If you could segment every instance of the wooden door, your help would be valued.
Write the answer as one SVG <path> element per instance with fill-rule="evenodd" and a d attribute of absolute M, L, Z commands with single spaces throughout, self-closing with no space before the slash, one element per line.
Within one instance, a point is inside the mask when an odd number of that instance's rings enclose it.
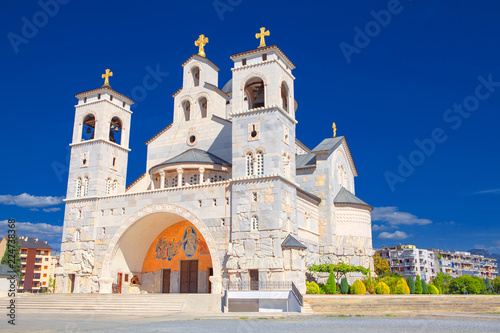
<path fill-rule="evenodd" d="M 250 275 L 250 290 L 259 290 L 259 277 L 258 270 L 251 270 L 249 271 Z"/>
<path fill-rule="evenodd" d="M 180 293 L 197 293 L 198 281 L 198 260 L 181 260 L 180 285 Z"/>
<path fill-rule="evenodd" d="M 163 272 L 163 278 L 162 289 L 162 293 L 170 293 L 170 280 L 171 270 L 169 269 L 164 269 Z"/>
<path fill-rule="evenodd" d="M 118 273 L 117 276 L 117 293 L 121 294 L 122 290 L 122 273 Z"/>

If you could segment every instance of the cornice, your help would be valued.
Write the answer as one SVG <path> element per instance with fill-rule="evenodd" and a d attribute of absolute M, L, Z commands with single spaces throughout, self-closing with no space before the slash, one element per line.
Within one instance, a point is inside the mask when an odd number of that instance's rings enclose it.
<path fill-rule="evenodd" d="M 75 105 L 75 108 L 78 108 L 86 106 L 91 105 L 97 104 L 102 102 L 106 102 L 112 105 L 113 106 L 118 108 L 130 114 L 134 113 L 133 112 L 113 103 L 110 101 L 106 99 L 102 99 L 104 100 L 98 100 L 98 101 Z"/>
<path fill-rule="evenodd" d="M 228 115 L 233 116 L 238 116 L 255 113 L 278 110 L 279 111 L 289 119 L 293 124 L 297 124 L 299 122 L 294 119 L 281 107 L 277 105 L 272 105 L 268 107 L 263 107 L 255 108 L 248 110 L 240 112 L 233 112 Z"/>
<path fill-rule="evenodd" d="M 98 144 L 96 143 L 102 142 L 110 145 L 123 150 L 126 152 L 130 152 L 131 150 L 127 148 L 125 148 L 117 144 L 106 140 L 100 139 L 94 139 L 90 140 L 87 140 L 75 143 L 71 143 L 69 146 L 73 147 L 89 145 Z"/>

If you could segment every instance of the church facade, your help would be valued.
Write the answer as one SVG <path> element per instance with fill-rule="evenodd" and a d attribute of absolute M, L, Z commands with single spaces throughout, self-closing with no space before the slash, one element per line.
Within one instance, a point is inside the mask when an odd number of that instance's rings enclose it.
<path fill-rule="evenodd" d="M 102 87 L 78 94 L 75 114 L 60 264 L 56 273 L 56 292 L 67 293 L 167 293 L 221 293 L 227 286 L 292 281 L 305 294 L 306 267 L 319 263 L 346 263 L 373 268 L 372 254 L 371 207 L 354 195 L 357 171 L 345 137 L 328 137 L 313 148 L 307 147 L 295 137 L 297 104 L 294 98 L 294 65 L 276 45 L 266 46 L 233 55 L 232 79 L 220 89 L 218 79 L 219 68 L 204 55 L 203 46 L 209 40 L 201 38 L 199 54 L 191 56 L 184 62 L 182 87 L 174 94 L 173 122 L 147 141 L 147 164 L 145 173 L 126 187 L 126 180 L 133 101 L 108 86 L 109 70 L 103 76 L 106 80 Z"/>

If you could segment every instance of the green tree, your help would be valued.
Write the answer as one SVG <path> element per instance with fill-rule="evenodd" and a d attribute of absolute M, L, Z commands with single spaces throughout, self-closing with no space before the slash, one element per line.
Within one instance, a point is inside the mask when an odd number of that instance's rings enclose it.
<path fill-rule="evenodd" d="M 440 294 L 444 294 L 448 293 L 448 285 L 452 278 L 451 276 L 442 272 L 439 272 L 434 278 L 432 282 L 433 285 L 437 287 Z"/>
<path fill-rule="evenodd" d="M 365 267 L 361 266 L 348 265 L 343 262 L 334 265 L 332 264 L 328 264 L 314 265 L 308 268 L 309 271 L 318 272 L 327 272 L 329 273 L 334 272 L 337 283 L 341 283 L 341 279 L 346 276 L 350 273 L 361 273 L 366 276 L 369 274 L 369 270 Z"/>
<path fill-rule="evenodd" d="M 498 277 L 494 279 L 492 283 L 493 285 L 494 291 L 498 294 L 500 294 L 500 277 Z"/>
<path fill-rule="evenodd" d="M 415 282 L 411 276 L 406 279 L 408 286 L 410 290 L 410 294 L 415 294 Z"/>
<path fill-rule="evenodd" d="M 422 289 L 422 294 L 427 294 L 428 292 L 427 284 L 425 280 L 422 279 L 421 281 Z"/>
<path fill-rule="evenodd" d="M 7 265 L 20 277 L 20 272 L 21 260 L 20 255 L 21 245 L 17 236 L 15 230 L 14 233 L 9 235 L 5 251 L 3 256 L 0 262 L 1 265 Z"/>
<path fill-rule="evenodd" d="M 395 294 L 410 294 L 410 290 L 406 281 L 404 278 L 400 278 L 396 286 L 395 290 Z"/>
<path fill-rule="evenodd" d="M 422 294 L 423 292 L 423 290 L 420 276 L 418 275 L 417 275 L 415 283 L 415 294 Z"/>
<path fill-rule="evenodd" d="M 494 293 L 494 289 L 490 279 L 486 278 L 484 278 L 484 282 L 487 293 L 490 294 Z"/>
<path fill-rule="evenodd" d="M 373 257 L 374 263 L 374 267 L 375 273 L 379 276 L 383 276 L 387 275 L 391 273 L 390 266 L 388 260 L 381 257 L 380 254 L 376 252 Z"/>
<path fill-rule="evenodd" d="M 456 278 L 450 281 L 449 286 L 449 293 L 454 294 L 462 294 L 466 293 L 471 294 L 481 294 L 486 293 L 486 288 L 483 279 L 473 276 L 466 275 L 461 276 Z"/>
<path fill-rule="evenodd" d="M 347 278 L 343 277 L 345 278 L 342 278 L 340 288 L 342 294 L 347 294 L 349 290 L 349 286 Z"/>
<path fill-rule="evenodd" d="M 329 294 L 337 294 L 337 287 L 334 273 L 332 272 L 330 272 L 330 274 L 324 288 L 328 295 Z"/>

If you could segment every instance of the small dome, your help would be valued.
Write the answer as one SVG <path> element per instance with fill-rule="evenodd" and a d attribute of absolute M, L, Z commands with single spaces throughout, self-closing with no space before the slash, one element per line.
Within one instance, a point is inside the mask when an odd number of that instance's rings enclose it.
<path fill-rule="evenodd" d="M 232 79 L 230 79 L 224 86 L 222 89 L 223 92 L 227 94 L 233 93 L 232 92 Z"/>

